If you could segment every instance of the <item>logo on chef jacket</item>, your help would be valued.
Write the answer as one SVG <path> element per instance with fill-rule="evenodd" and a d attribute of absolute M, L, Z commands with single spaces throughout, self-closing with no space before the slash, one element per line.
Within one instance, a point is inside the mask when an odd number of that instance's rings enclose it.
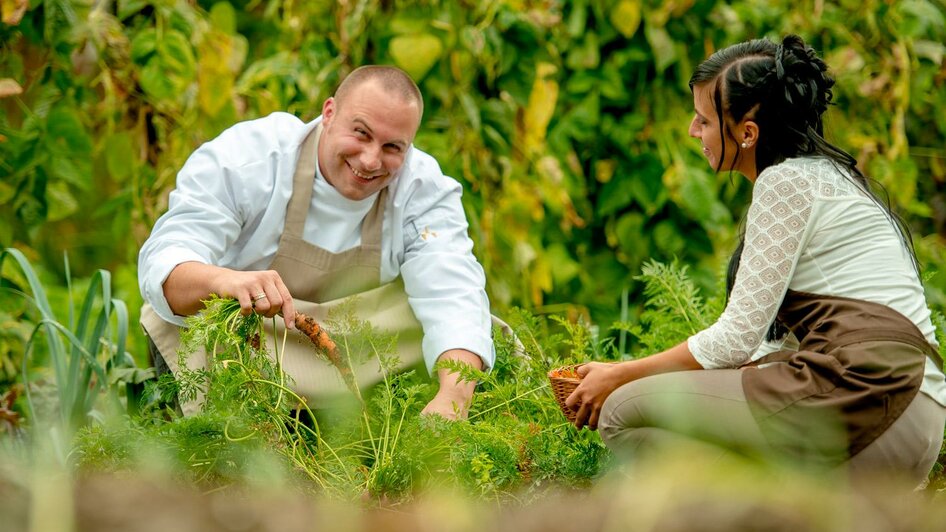
<path fill-rule="evenodd" d="M 420 235 L 421 238 L 425 241 L 427 241 L 434 238 L 437 238 L 437 234 L 435 231 L 431 231 L 429 227 L 425 227 L 423 231 Z"/>

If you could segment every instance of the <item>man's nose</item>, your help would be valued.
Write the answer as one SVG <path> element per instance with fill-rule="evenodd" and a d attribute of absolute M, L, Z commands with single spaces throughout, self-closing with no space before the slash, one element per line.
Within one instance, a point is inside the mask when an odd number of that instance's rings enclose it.
<path fill-rule="evenodd" d="M 381 151 L 380 147 L 373 143 L 363 149 L 361 157 L 361 162 L 364 170 L 369 172 L 378 171 L 381 167 Z"/>
<path fill-rule="evenodd" d="M 695 116 L 691 121 L 688 131 L 689 136 L 694 138 L 698 138 L 697 118 Z"/>

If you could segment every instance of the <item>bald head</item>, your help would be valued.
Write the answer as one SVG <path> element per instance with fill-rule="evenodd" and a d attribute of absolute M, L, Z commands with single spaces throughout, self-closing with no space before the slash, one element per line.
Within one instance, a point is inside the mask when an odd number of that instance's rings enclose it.
<path fill-rule="evenodd" d="M 415 82 L 403 71 L 393 66 L 367 65 L 358 68 L 351 72 L 341 83 L 335 93 L 334 98 L 338 107 L 344 106 L 346 97 L 350 95 L 354 89 L 367 83 L 375 83 L 386 94 L 399 98 L 404 102 L 416 103 L 418 110 L 418 119 L 423 115 L 423 98 Z"/>

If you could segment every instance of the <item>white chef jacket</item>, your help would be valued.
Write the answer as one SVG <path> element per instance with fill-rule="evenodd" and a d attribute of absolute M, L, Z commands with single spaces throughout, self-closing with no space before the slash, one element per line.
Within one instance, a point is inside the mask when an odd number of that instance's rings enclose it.
<path fill-rule="evenodd" d="M 158 220 L 138 256 L 139 286 L 143 297 L 162 319 L 181 326 L 184 317 L 174 315 L 163 294 L 163 283 L 177 264 L 192 261 L 243 271 L 268 269 L 275 255 L 284 225 L 300 143 L 321 121 L 321 117 L 307 124 L 288 113 L 275 113 L 267 117 L 236 124 L 194 151 L 178 174 L 175 189 L 170 194 L 168 211 Z M 412 146 L 399 173 L 390 182 L 382 229 L 380 281 L 383 285 L 402 276 L 409 302 L 424 331 L 422 349 L 429 372 L 440 355 L 450 349 L 465 349 L 478 355 L 488 369 L 493 366 L 495 355 L 490 334 L 491 323 L 483 270 L 473 254 L 461 198 L 462 188 L 455 180 L 444 175 L 434 158 Z M 313 183 L 313 194 L 302 238 L 335 254 L 360 244 L 360 226 L 378 193 L 359 201 L 349 200 L 337 192 L 318 172 Z"/>

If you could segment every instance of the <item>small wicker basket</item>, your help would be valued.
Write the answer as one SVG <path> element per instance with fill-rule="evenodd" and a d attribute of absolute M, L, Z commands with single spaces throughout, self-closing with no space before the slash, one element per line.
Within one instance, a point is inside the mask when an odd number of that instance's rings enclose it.
<path fill-rule="evenodd" d="M 574 424 L 577 413 L 577 408 L 574 410 L 566 406 L 565 401 L 577 387 L 580 382 L 580 378 L 577 373 L 578 365 L 568 365 L 549 371 L 548 376 L 554 396 L 566 418 Z"/>

